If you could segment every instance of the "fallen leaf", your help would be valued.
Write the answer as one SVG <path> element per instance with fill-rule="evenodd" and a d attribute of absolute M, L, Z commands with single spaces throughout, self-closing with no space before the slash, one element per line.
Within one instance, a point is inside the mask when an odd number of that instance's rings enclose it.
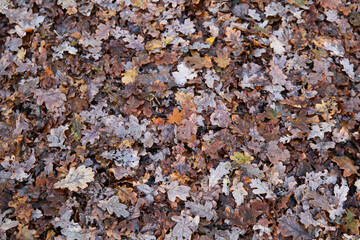
<path fill-rule="evenodd" d="M 279 229 L 283 236 L 287 237 L 292 236 L 294 240 L 309 240 L 313 239 L 313 236 L 308 233 L 298 222 L 293 216 L 286 216 L 284 217 L 283 217 L 278 220 L 279 224 Z"/>
<path fill-rule="evenodd" d="M 88 169 L 85 165 L 81 165 L 81 166 L 77 168 L 73 167 L 70 169 L 68 174 L 65 179 L 63 179 L 60 181 L 54 184 L 54 188 L 67 188 L 71 191 L 75 192 L 79 190 L 80 189 L 78 188 L 83 189 L 87 187 L 87 183 L 90 182 L 94 181 L 94 178 L 95 174 L 90 167 Z"/>
<path fill-rule="evenodd" d="M 223 49 L 218 51 L 217 52 L 217 57 L 215 58 L 214 59 L 216 63 L 217 63 L 220 68 L 226 68 L 230 63 L 229 53 L 228 52 L 226 48 Z"/>
<path fill-rule="evenodd" d="M 136 79 L 137 73 L 136 68 L 133 68 L 122 74 L 123 75 L 122 80 L 122 81 L 125 85 L 130 83 L 134 83 L 135 81 L 135 77 Z"/>
<path fill-rule="evenodd" d="M 344 177 L 348 177 L 354 174 L 359 175 L 358 171 L 359 167 L 354 165 L 354 160 L 351 159 L 346 156 L 336 156 L 332 158 L 332 161 L 336 163 L 340 168 L 344 170 L 343 175 Z"/>

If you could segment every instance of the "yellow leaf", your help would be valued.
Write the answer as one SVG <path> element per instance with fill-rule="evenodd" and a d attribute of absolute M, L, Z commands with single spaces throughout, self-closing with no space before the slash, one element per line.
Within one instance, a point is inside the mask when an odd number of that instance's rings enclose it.
<path fill-rule="evenodd" d="M 247 152 L 242 153 L 238 152 L 234 152 L 234 153 L 231 157 L 230 155 L 230 159 L 234 161 L 238 164 L 247 164 L 251 163 L 251 162 L 254 158 Z"/>
<path fill-rule="evenodd" d="M 122 74 L 123 75 L 122 80 L 123 83 L 126 84 L 132 83 L 135 82 L 135 77 L 136 79 L 137 73 L 136 68 L 133 68 Z"/>
<path fill-rule="evenodd" d="M 158 40 L 155 39 L 155 40 L 150 41 L 146 43 L 145 48 L 146 50 L 151 51 L 155 49 L 158 49 L 162 48 L 162 41 Z"/>
<path fill-rule="evenodd" d="M 216 37 L 210 37 L 206 39 L 206 43 L 210 45 L 212 45 Z"/>
<path fill-rule="evenodd" d="M 22 61 L 24 61 L 25 55 L 26 55 L 26 51 L 23 47 L 16 53 L 18 54 L 16 54 L 18 58 Z"/>

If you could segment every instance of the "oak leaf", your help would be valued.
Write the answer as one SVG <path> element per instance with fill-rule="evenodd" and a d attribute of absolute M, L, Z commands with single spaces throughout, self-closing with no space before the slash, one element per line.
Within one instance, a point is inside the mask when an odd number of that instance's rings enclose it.
<path fill-rule="evenodd" d="M 332 158 L 332 161 L 336 163 L 340 168 L 344 170 L 343 175 L 344 177 L 348 177 L 354 174 L 359 175 L 358 171 L 359 167 L 354 165 L 354 160 L 351 159 L 346 156 L 336 156 Z"/>
<path fill-rule="evenodd" d="M 73 167 L 72 167 L 69 172 L 65 179 L 63 179 L 60 181 L 54 184 L 54 188 L 67 188 L 71 191 L 75 192 L 79 190 L 80 189 L 78 188 L 83 189 L 87 187 L 87 183 L 90 182 L 94 181 L 94 176 L 95 174 L 90 167 L 88 168 L 84 165 L 81 166 L 77 168 Z"/>
<path fill-rule="evenodd" d="M 180 125 L 182 120 L 183 120 L 185 116 L 185 112 L 183 110 L 181 111 L 178 110 L 178 108 L 174 108 L 173 113 L 174 114 L 170 114 L 168 118 L 168 122 L 174 124 L 172 123 L 177 123 L 175 124 Z"/>
<path fill-rule="evenodd" d="M 292 216 L 287 216 L 283 217 L 278 220 L 279 224 L 279 229 L 283 236 L 287 237 L 292 236 L 294 240 L 301 240 L 306 239 L 310 240 L 314 238 L 298 223 L 298 221 Z"/>
<path fill-rule="evenodd" d="M 126 210 L 127 206 L 119 202 L 119 196 L 112 196 L 111 198 L 105 201 L 106 200 L 101 200 L 98 205 L 101 209 L 106 210 L 111 214 L 115 213 L 117 217 L 124 217 L 126 218 L 131 214 Z"/>
<path fill-rule="evenodd" d="M 122 81 L 125 85 L 130 83 L 134 83 L 135 81 L 135 77 L 136 79 L 137 73 L 136 68 L 133 68 L 122 74 L 123 75 L 122 80 Z"/>
<path fill-rule="evenodd" d="M 230 62 L 229 54 L 226 48 L 223 49 L 218 51 L 217 52 L 217 57 L 214 59 L 216 63 L 217 63 L 220 68 L 226 68 L 230 63 Z"/>

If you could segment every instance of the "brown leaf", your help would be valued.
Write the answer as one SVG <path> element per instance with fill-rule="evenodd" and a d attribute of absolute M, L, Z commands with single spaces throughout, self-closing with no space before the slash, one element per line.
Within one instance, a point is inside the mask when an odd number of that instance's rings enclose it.
<path fill-rule="evenodd" d="M 341 0 L 321 0 L 320 3 L 320 5 L 324 8 L 331 9 L 335 9 L 341 4 Z"/>
<path fill-rule="evenodd" d="M 201 57 L 199 53 L 195 51 L 191 51 L 192 56 L 185 57 L 185 60 L 189 62 L 195 69 L 200 69 L 204 67 L 209 68 L 213 67 L 212 66 L 212 63 L 210 57 L 207 55 L 204 56 L 206 57 Z"/>
<path fill-rule="evenodd" d="M 343 175 L 344 177 L 348 177 L 352 175 L 353 174 L 359 175 L 358 171 L 359 167 L 354 165 L 354 160 L 351 159 L 346 156 L 336 156 L 332 158 L 332 161 L 336 163 L 340 168 L 344 170 Z"/>
<path fill-rule="evenodd" d="M 45 103 L 45 106 L 51 111 L 57 111 L 64 103 L 65 100 L 66 102 L 66 95 L 61 92 L 60 89 L 53 89 L 45 90 L 41 89 L 38 89 L 34 90 L 34 96 L 37 100 L 37 104 L 40 105 L 44 103 Z"/>
<path fill-rule="evenodd" d="M 217 52 L 217 57 L 214 59 L 216 63 L 217 63 L 220 68 L 225 68 L 229 65 L 230 61 L 229 54 L 226 48 L 223 49 L 218 51 Z"/>
<path fill-rule="evenodd" d="M 283 217 L 278 220 L 279 224 L 279 229 L 283 236 L 287 237 L 292 236 L 294 240 L 310 239 L 309 240 L 313 239 L 313 238 L 298 222 L 293 216 L 292 216 L 287 216 Z"/>

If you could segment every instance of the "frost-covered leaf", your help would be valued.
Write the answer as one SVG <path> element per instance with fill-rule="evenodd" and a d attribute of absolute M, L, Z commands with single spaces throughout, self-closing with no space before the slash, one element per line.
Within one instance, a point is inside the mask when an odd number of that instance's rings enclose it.
<path fill-rule="evenodd" d="M 100 133 L 99 128 L 100 130 L 100 125 L 98 124 L 91 126 L 91 130 L 85 129 L 82 132 L 83 136 L 84 135 L 81 140 L 82 145 L 84 145 L 84 146 L 89 142 L 90 144 L 94 144 L 95 140 L 99 138 L 100 137 Z"/>
<path fill-rule="evenodd" d="M 190 80 L 194 79 L 197 75 L 197 74 L 193 68 L 189 67 L 183 62 L 177 66 L 177 71 L 172 72 L 172 74 L 175 80 L 175 83 L 179 85 L 180 86 L 184 86 L 188 80 Z"/>
<path fill-rule="evenodd" d="M 10 30 L 13 33 L 17 33 L 21 38 L 25 36 L 27 32 L 31 31 L 39 27 L 42 22 L 44 21 L 45 17 L 46 16 L 41 16 L 37 13 L 34 14 L 32 10 L 27 8 L 23 8 L 19 6 L 19 7 L 11 9 L 0 9 L 0 11 L 4 14 L 9 18 L 11 23 L 16 23 L 15 29 Z"/>
<path fill-rule="evenodd" d="M 229 162 L 221 162 L 217 167 L 216 169 L 211 168 L 210 171 L 209 184 L 209 188 L 211 188 L 215 187 L 218 183 L 219 180 L 224 176 L 230 173 L 231 165 L 231 163 Z"/>
<path fill-rule="evenodd" d="M 178 181 L 173 181 L 168 187 L 169 189 L 167 193 L 169 200 L 173 202 L 176 200 L 176 197 L 184 201 L 186 201 L 186 198 L 190 196 L 189 195 L 190 187 L 182 185 L 181 184 L 180 186 Z"/>
<path fill-rule="evenodd" d="M 216 125 L 220 127 L 228 127 L 229 123 L 230 125 L 231 120 L 230 116 L 231 114 L 229 110 L 222 101 L 218 101 L 220 102 L 217 102 L 215 111 L 210 115 L 210 120 L 213 125 Z"/>
<path fill-rule="evenodd" d="M 68 14 L 71 15 L 77 13 L 77 5 L 76 0 L 57 0 L 57 4 L 61 5 L 62 7 L 62 8 L 66 9 Z"/>
<path fill-rule="evenodd" d="M 245 190 L 243 186 L 244 186 L 242 182 L 238 182 L 237 179 L 234 179 L 233 183 L 230 189 L 235 200 L 237 206 L 241 206 L 239 205 L 243 204 L 245 196 L 248 195 L 247 191 Z"/>
<path fill-rule="evenodd" d="M 344 58 L 346 59 L 342 59 L 340 62 L 343 66 L 343 71 L 347 73 L 350 78 L 353 79 L 355 78 L 354 68 L 354 64 L 351 64 L 349 60 L 350 59 Z"/>
<path fill-rule="evenodd" d="M 191 214 L 196 216 L 197 215 L 201 217 L 199 218 L 206 218 L 207 221 L 209 221 L 213 219 L 217 219 L 217 214 L 215 210 L 213 209 L 214 205 L 209 201 L 208 200 L 205 204 L 205 205 L 199 203 L 191 202 L 187 202 L 185 203 L 185 207 L 190 209 L 190 212 Z"/>
<path fill-rule="evenodd" d="M 104 151 L 101 155 L 101 156 L 107 159 L 115 161 L 115 163 L 117 166 L 121 166 L 126 167 L 136 168 L 139 164 L 140 157 L 138 155 L 138 151 L 131 149 L 121 149 L 123 150 L 110 151 L 112 152 Z"/>
<path fill-rule="evenodd" d="M 357 192 L 360 196 L 360 179 L 356 180 L 357 181 L 353 184 L 355 185 L 357 189 Z"/>
<path fill-rule="evenodd" d="M 173 216 L 171 219 L 176 222 L 176 224 L 172 231 L 172 234 L 173 238 L 171 239 L 180 240 L 187 239 L 191 239 L 192 234 L 197 230 L 200 219 L 200 217 L 198 216 L 192 217 L 186 212 L 184 210 L 180 216 Z"/>
<path fill-rule="evenodd" d="M 63 149 L 65 146 L 64 147 L 64 142 L 66 138 L 65 133 L 66 130 L 68 130 L 69 125 L 63 125 L 56 128 L 54 128 L 50 130 L 50 136 L 48 136 L 48 141 L 50 142 L 49 146 L 52 147 L 59 147 Z"/>
<path fill-rule="evenodd" d="M 273 49 L 275 53 L 276 54 L 280 55 L 284 54 L 285 50 L 284 46 L 286 46 L 274 35 L 273 34 L 270 38 L 271 43 L 270 45 Z"/>
<path fill-rule="evenodd" d="M 119 202 L 119 196 L 115 195 L 116 196 L 113 196 L 109 199 L 105 201 L 103 200 L 101 200 L 98 204 L 101 209 L 106 210 L 111 214 L 115 213 L 118 218 L 122 217 L 126 218 L 131 214 L 126 210 L 127 206 Z"/>
<path fill-rule="evenodd" d="M 77 53 L 77 49 L 69 45 L 71 43 L 67 41 L 66 41 L 61 44 L 61 45 L 54 47 L 52 47 L 55 52 L 53 55 L 54 60 L 56 60 L 60 58 L 64 58 L 63 54 L 65 53 L 63 52 L 68 52 L 70 54 L 75 55 Z"/>
<path fill-rule="evenodd" d="M 73 167 L 70 169 L 68 174 L 65 179 L 63 179 L 60 181 L 54 184 L 54 188 L 67 188 L 71 191 L 75 191 L 75 192 L 79 190 L 78 188 L 83 189 L 87 187 L 87 183 L 90 182 L 94 181 L 94 178 L 95 174 L 90 167 L 88 169 L 85 165 L 81 165 L 81 166 L 77 168 Z"/>
<path fill-rule="evenodd" d="M 254 194 L 266 194 L 265 197 L 265 198 L 270 199 L 275 199 L 273 191 L 270 188 L 270 184 L 257 178 L 253 179 L 251 179 L 250 187 L 254 190 L 252 190 Z"/>
<path fill-rule="evenodd" d="M 17 226 L 19 223 L 18 221 L 14 221 L 9 219 L 10 218 L 6 218 L 6 214 L 7 216 L 13 210 L 9 209 L 5 211 L 0 215 L 0 236 L 8 230 Z"/>

